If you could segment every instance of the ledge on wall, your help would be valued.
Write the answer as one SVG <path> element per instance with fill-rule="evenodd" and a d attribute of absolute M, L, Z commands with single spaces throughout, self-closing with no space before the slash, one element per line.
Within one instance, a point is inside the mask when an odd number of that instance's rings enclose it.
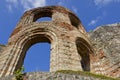
<path fill-rule="evenodd" d="M 35 80 L 43 80 L 41 79 L 48 80 L 72 80 L 70 79 L 75 80 L 120 80 L 120 78 L 115 78 L 107 77 L 103 75 L 94 74 L 89 72 L 76 71 L 68 70 L 59 70 L 61 71 L 53 72 L 35 72 L 27 73 L 24 75 L 23 76 L 23 80 L 32 80 L 30 79 Z M 16 80 L 15 77 L 16 76 L 7 76 L 9 77 L 1 78 L 0 80 Z"/>

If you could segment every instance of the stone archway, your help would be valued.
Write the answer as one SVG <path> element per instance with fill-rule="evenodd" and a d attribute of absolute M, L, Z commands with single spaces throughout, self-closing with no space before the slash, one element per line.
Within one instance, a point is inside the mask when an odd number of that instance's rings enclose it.
<path fill-rule="evenodd" d="M 43 35 L 39 34 L 41 35 L 34 35 L 32 36 L 37 36 L 32 38 L 31 39 L 25 42 L 22 50 L 24 52 L 18 53 L 22 55 L 19 56 L 19 61 L 17 63 L 15 70 L 19 69 L 23 64 L 24 60 L 25 57 L 27 52 L 30 47 L 37 43 L 42 43 L 46 42 L 50 44 L 51 45 L 51 49 L 50 53 L 52 53 L 52 50 L 53 52 L 55 48 L 52 49 L 52 45 L 54 45 L 54 42 L 52 42 L 47 38 L 49 37 L 47 37 L 42 34 Z M 41 57 L 40 55 L 39 57 Z M 33 54 L 34 54 L 34 53 L 33 52 Z M 41 52 L 41 54 L 42 54 L 42 53 Z M 52 64 L 51 63 L 51 65 L 52 65 Z"/>
<path fill-rule="evenodd" d="M 87 37 L 86 31 L 85 31 L 83 26 L 79 19 L 76 17 L 77 16 L 67 9 L 59 6 L 49 6 L 45 7 L 41 7 L 30 10 L 25 12 L 25 13 L 21 18 L 21 19 L 16 27 L 12 33 L 9 39 L 6 49 L 2 54 L 4 54 L 6 55 L 2 63 L 2 65 L 0 69 L 0 76 L 12 75 L 14 71 L 18 69 L 22 66 L 24 58 L 24 57 L 26 54 L 26 52 L 30 46 L 36 43 L 41 42 L 47 42 L 51 43 L 50 65 L 50 72 L 53 72 L 59 70 L 82 70 L 81 67 L 80 61 L 79 54 L 83 57 L 82 60 L 83 63 L 86 63 L 82 54 L 86 54 L 85 56 L 88 57 L 86 56 L 90 57 L 85 53 L 89 52 L 89 47 L 91 50 L 91 47 L 87 45 L 89 44 L 90 45 L 89 39 Z M 51 17 L 52 19 L 52 21 L 46 22 L 34 22 L 38 19 L 42 17 Z M 80 51 L 85 49 L 81 48 L 80 49 L 82 50 L 77 50 L 76 45 L 76 43 L 80 42 L 80 43 L 83 47 L 87 48 L 85 51 Z M 90 67 L 88 68 L 83 68 L 83 69 L 88 71 Z M 79 37 L 83 39 L 77 39 L 76 41 L 76 37 Z M 86 64 L 84 65 L 88 66 L 90 65 Z M 77 45 L 79 47 L 80 45 Z M 86 47 L 85 45 L 86 45 L 88 46 Z"/>
<path fill-rule="evenodd" d="M 47 42 L 40 42 L 35 44 L 34 44 L 27 50 L 24 60 L 23 64 L 24 70 L 25 73 L 32 72 L 40 71 L 45 72 L 50 72 L 50 56 L 51 52 L 50 54 L 51 50 L 51 44 Z"/>
<path fill-rule="evenodd" d="M 47 42 L 51 44 L 51 53 L 50 51 L 51 55 L 51 57 L 54 53 L 54 52 L 57 52 L 56 49 L 57 51 L 56 47 L 53 46 L 57 46 L 56 43 L 57 38 L 55 34 L 52 33 L 54 32 L 48 32 L 51 30 L 47 31 L 45 30 L 44 32 L 43 28 L 41 32 L 41 28 L 39 29 L 40 28 L 34 29 L 36 28 L 31 28 L 29 32 L 25 31 L 27 32 L 21 32 L 24 33 L 22 37 L 21 35 L 21 38 L 18 39 L 16 43 L 15 42 L 13 49 L 12 47 L 13 51 L 15 48 L 15 51 L 11 52 L 11 54 L 14 53 L 12 54 L 17 53 L 13 56 L 17 56 L 14 58 L 16 58 L 14 63 L 13 64 L 15 65 L 13 65 L 12 69 L 14 69 L 13 66 L 14 68 L 15 66 L 15 70 L 19 69 L 22 65 L 24 61 L 24 56 L 26 55 L 26 51 L 34 44 L 35 44 L 39 42 Z M 49 64 L 52 65 L 56 63 L 56 59 L 55 61 L 54 59 L 53 64 Z M 51 67 L 50 71 L 54 71 Z M 52 57 L 51 58 L 53 61 Z M 58 53 L 55 53 L 56 54 Z"/>

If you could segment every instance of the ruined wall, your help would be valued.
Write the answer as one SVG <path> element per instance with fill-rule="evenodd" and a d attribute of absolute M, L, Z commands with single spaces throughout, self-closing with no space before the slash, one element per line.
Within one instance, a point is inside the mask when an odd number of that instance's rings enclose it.
<path fill-rule="evenodd" d="M 110 76 L 116 77 L 120 77 L 120 35 L 120 24 L 108 25 L 103 27 L 99 27 L 95 30 L 93 32 L 89 33 L 89 37 L 88 39 L 88 35 L 84 29 L 81 22 L 77 17 L 75 17 L 77 16 L 67 9 L 59 6 L 50 6 L 46 7 L 41 7 L 30 10 L 25 12 L 25 13 L 21 18 L 19 22 L 12 33 L 6 46 L 1 46 L 0 44 L 0 77 L 4 76 L 13 75 L 13 72 L 21 67 L 23 63 L 26 53 L 27 50 L 34 44 L 40 42 L 47 42 L 51 44 L 51 52 L 50 57 L 51 55 L 50 62 L 50 72 L 54 72 L 58 70 L 76 70 L 90 71 L 94 73 L 107 75 Z M 38 19 L 42 17 L 51 17 L 53 21 L 45 22 L 36 22 L 37 18 Z M 91 43 L 89 40 L 90 37 Z M 92 42 L 92 47 L 91 45 Z"/>
<path fill-rule="evenodd" d="M 23 76 L 23 80 L 120 80 L 120 79 L 115 78 L 103 77 L 98 77 L 91 75 L 77 74 L 63 73 L 58 73 L 50 72 L 52 73 L 48 72 L 30 72 L 32 73 L 28 73 Z M 0 78 L 0 80 L 16 80 L 14 75 L 10 76 L 9 76 L 2 78 Z"/>
<path fill-rule="evenodd" d="M 5 55 L 7 54 L 2 53 L 6 50 L 6 46 L 5 45 L 1 45 L 0 43 L 0 72 L 4 66 L 3 67 L 4 63 L 5 59 L 6 61 L 6 57 L 9 57 Z"/>
<path fill-rule="evenodd" d="M 92 64 L 91 62 L 93 72 L 100 74 L 104 74 L 109 76 L 118 77 L 120 78 L 120 24 L 118 23 L 119 24 L 115 23 L 117 24 L 113 24 L 102 26 L 99 27 L 92 32 L 89 33 L 89 37 L 91 40 L 93 47 L 94 47 L 95 55 L 95 56 L 91 58 L 93 59 Z"/>
<path fill-rule="evenodd" d="M 46 7 L 41 7 L 29 10 L 30 11 L 26 11 L 22 17 L 9 38 L 9 40 L 6 49 L 1 53 L 6 55 L 3 61 L 1 62 L 0 63 L 2 63 L 2 67 L 0 70 L 0 76 L 3 76 L 12 75 L 15 70 L 19 69 L 22 65 L 24 61 L 25 56 L 27 51 L 33 44 L 41 42 L 47 42 L 51 44 L 50 61 L 50 72 L 53 72 L 59 70 L 79 70 L 90 71 L 90 54 L 92 54 L 93 53 L 91 45 L 86 32 L 83 27 L 81 22 L 76 16 L 76 15 L 67 9 L 59 6 L 48 6 Z M 48 22 L 49 21 L 43 22 L 36 22 L 37 18 L 38 19 L 42 17 L 48 17 L 52 18 L 52 20 Z"/>

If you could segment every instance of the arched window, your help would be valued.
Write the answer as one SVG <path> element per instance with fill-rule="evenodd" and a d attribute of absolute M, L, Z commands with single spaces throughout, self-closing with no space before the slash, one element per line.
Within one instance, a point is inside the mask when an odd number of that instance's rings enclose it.
<path fill-rule="evenodd" d="M 28 49 L 30 50 L 28 50 L 24 60 L 25 73 L 26 72 L 41 71 L 49 71 L 50 65 L 50 44 L 48 43 L 38 43 L 36 44 L 35 44 Z"/>
<path fill-rule="evenodd" d="M 78 53 L 81 57 L 81 61 L 80 61 L 83 71 L 90 71 L 90 57 L 89 44 L 83 39 L 79 37 L 76 39 L 76 45 Z"/>
<path fill-rule="evenodd" d="M 52 21 L 52 18 L 50 17 L 42 17 L 36 20 L 38 21 L 35 22 L 41 22 Z"/>
<path fill-rule="evenodd" d="M 69 13 L 69 17 L 72 25 L 76 27 L 77 28 L 79 28 L 79 26 L 81 23 L 82 22 L 78 19 L 80 18 L 78 18 L 73 14 Z"/>
<path fill-rule="evenodd" d="M 21 66 L 24 65 L 25 71 L 25 72 L 38 71 L 49 71 L 50 67 L 50 63 L 51 43 L 50 37 L 46 36 L 48 35 L 42 34 L 36 34 L 32 36 L 31 35 L 30 39 L 26 38 L 25 42 L 24 40 L 24 45 L 23 44 L 20 46 L 24 46 L 22 48 L 22 51 L 19 57 L 18 64 L 17 62 L 16 69 L 14 70 L 20 69 Z"/>

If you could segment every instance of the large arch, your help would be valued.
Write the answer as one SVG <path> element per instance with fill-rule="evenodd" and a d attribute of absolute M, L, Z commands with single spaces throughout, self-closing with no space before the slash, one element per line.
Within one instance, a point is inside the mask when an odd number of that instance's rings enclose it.
<path fill-rule="evenodd" d="M 85 63 L 85 65 L 82 65 L 84 71 L 90 71 L 89 52 L 91 51 L 90 46 L 87 46 L 90 44 L 85 31 L 80 21 L 76 16 L 76 15 L 67 9 L 59 6 L 48 6 L 46 7 L 41 7 L 30 10 L 25 12 L 26 13 L 22 16 L 20 21 L 12 33 L 10 37 L 8 42 L 6 51 L 2 52 L 4 53 L 8 56 L 5 57 L 5 61 L 3 61 L 3 64 L 0 72 L 0 76 L 12 75 L 14 71 L 18 69 L 22 66 L 24 58 L 26 54 L 26 52 L 29 48 L 31 46 L 36 43 L 41 42 L 46 42 L 51 43 L 50 66 L 50 72 L 53 72 L 59 70 L 81 70 L 81 66 L 80 61 L 81 60 L 78 55 L 79 53 L 81 57 L 82 55 L 82 63 Z M 52 19 L 52 21 L 46 22 L 34 22 L 38 19 L 42 17 L 51 17 Z M 86 58 L 87 56 L 88 63 L 87 63 L 85 58 Z M 77 36 L 80 36 L 80 38 L 76 39 Z M 85 50 L 83 49 L 84 47 L 85 49 Z M 76 47 L 77 44 L 77 49 Z M 85 57 L 84 55 L 85 53 Z"/>
<path fill-rule="evenodd" d="M 34 44 L 41 42 L 47 42 L 51 44 L 51 56 L 55 55 L 56 53 L 57 55 L 57 51 L 56 47 L 53 47 L 58 45 L 56 45 L 57 43 L 57 38 L 56 34 L 52 31 L 48 30 L 43 29 L 45 28 L 35 27 L 33 27 L 29 28 L 22 32 L 20 33 L 24 33 L 19 35 L 20 37 L 14 39 L 16 39 L 15 42 L 10 43 L 12 42 L 7 43 L 10 45 L 12 45 L 12 49 L 10 53 L 12 54 L 10 55 L 14 55 L 8 63 L 13 67 L 11 67 L 7 68 L 7 72 L 8 70 L 10 74 L 13 74 L 13 72 L 21 67 L 23 63 L 25 55 L 26 55 L 26 51 Z M 53 61 L 52 61 L 55 65 L 56 62 L 53 62 L 57 60 L 55 60 Z M 51 67 L 50 70 L 51 71 L 53 70 L 54 71 Z M 51 62 L 50 66 L 53 65 Z M 53 60 L 52 57 L 53 58 L 52 56 L 50 62 L 51 60 Z M 53 53 L 56 52 L 55 54 Z"/>
<path fill-rule="evenodd" d="M 16 57 L 16 62 L 12 64 L 16 65 L 15 68 L 15 70 L 19 69 L 22 65 L 24 60 L 25 54 L 26 56 L 26 51 L 34 44 L 41 42 L 47 42 L 51 44 L 51 49 L 52 51 L 50 53 L 53 51 L 56 52 L 53 50 L 57 50 L 53 48 L 52 49 L 52 45 L 56 45 L 53 43 L 57 41 L 54 41 L 58 38 L 54 35 L 56 34 L 53 34 L 53 33 L 49 31 L 50 32 L 46 31 L 42 31 L 38 28 L 39 29 L 30 30 L 34 32 L 34 35 L 32 32 L 28 34 L 29 36 L 24 35 L 27 33 L 23 34 L 23 35 L 20 39 L 19 38 L 15 44 L 14 48 L 17 47 L 19 47 L 21 49 L 16 52 L 13 52 L 13 54 L 19 55 L 17 59 Z"/>
<path fill-rule="evenodd" d="M 49 72 L 50 70 L 50 56 L 51 52 L 50 54 L 51 50 L 51 44 L 47 42 L 41 42 L 39 43 L 33 44 L 27 51 L 25 56 L 23 65 L 24 69 L 24 71 L 25 73 L 32 72 L 40 71 L 45 72 Z"/>
<path fill-rule="evenodd" d="M 50 37 L 46 37 L 44 34 L 36 34 L 38 35 L 34 35 L 30 36 L 33 37 L 29 40 L 25 40 L 25 43 L 24 41 L 22 45 L 25 45 L 20 47 L 23 47 L 22 52 L 18 54 L 20 54 L 20 56 L 16 66 L 15 70 L 19 69 L 23 64 L 25 56 L 26 56 L 26 53 L 31 46 L 37 43 L 46 42 L 51 43 L 49 44 L 53 45 L 50 39 L 48 38 Z M 51 47 L 52 47 L 52 46 L 51 45 Z M 50 51 L 50 53 L 51 53 L 51 52 Z"/>

